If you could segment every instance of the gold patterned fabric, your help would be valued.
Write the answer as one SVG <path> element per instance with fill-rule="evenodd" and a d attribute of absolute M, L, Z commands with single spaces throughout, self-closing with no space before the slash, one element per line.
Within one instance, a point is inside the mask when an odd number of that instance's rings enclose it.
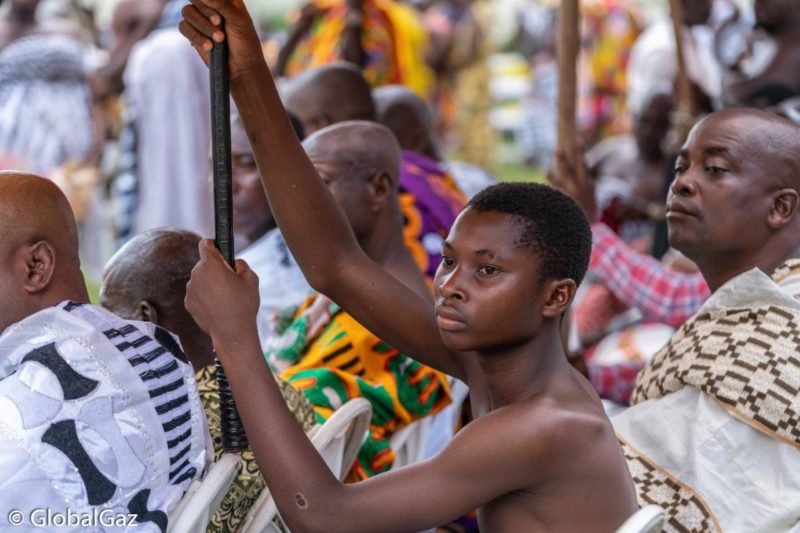
<path fill-rule="evenodd" d="M 239 470 L 217 513 L 213 516 L 207 528 L 207 532 L 229 532 L 236 531 L 265 486 L 265 482 L 259 471 L 253 452 L 248 449 L 242 453 Z M 222 454 L 222 439 L 220 425 L 219 397 L 216 379 L 216 369 L 213 364 L 200 369 L 196 374 L 200 397 L 207 417 L 216 459 Z M 287 406 L 305 432 L 308 432 L 315 423 L 314 409 L 304 395 L 283 381 L 278 379 L 278 384 Z"/>

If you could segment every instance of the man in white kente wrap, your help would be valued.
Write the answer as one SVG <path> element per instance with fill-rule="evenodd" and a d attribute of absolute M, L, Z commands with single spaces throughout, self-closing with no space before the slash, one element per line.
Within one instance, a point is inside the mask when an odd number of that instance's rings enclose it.
<path fill-rule="evenodd" d="M 655 503 L 666 509 L 666 531 L 786 531 L 797 527 L 800 519 L 800 213 L 800 129 L 790 122 L 765 111 L 742 108 L 713 113 L 694 127 L 678 157 L 666 207 L 670 244 L 697 263 L 713 294 L 640 372 L 632 398 L 632 407 L 611 419 L 624 449 L 641 505 Z M 587 213 L 592 213 L 593 187 L 581 174 L 556 183 L 580 201 Z"/>
<path fill-rule="evenodd" d="M 165 330 L 139 322 L 127 321 L 90 304 L 80 270 L 75 222 L 65 197 L 51 181 L 30 174 L 0 172 L 0 347 L 0 530 L 10 526 L 80 531 L 92 530 L 166 532 L 169 515 L 193 480 L 200 478 L 210 458 L 208 433 L 192 369 L 174 338 Z"/>
<path fill-rule="evenodd" d="M 670 243 L 696 263 L 714 293 L 695 316 L 685 323 L 639 375 L 629 410 L 612 419 L 625 451 L 641 502 L 656 503 L 667 509 L 667 530 L 724 531 L 785 531 L 795 526 L 800 518 L 800 267 L 800 131 L 795 125 L 767 112 L 748 109 L 732 109 L 712 114 L 694 127 L 676 162 L 676 175 L 666 204 Z"/>

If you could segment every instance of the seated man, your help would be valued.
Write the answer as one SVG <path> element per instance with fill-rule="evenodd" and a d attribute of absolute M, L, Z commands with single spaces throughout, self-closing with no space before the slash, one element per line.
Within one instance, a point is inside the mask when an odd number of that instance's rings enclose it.
<path fill-rule="evenodd" d="M 334 410 L 353 397 L 361 396 L 368 399 L 373 407 L 370 435 L 361 449 L 349 479 L 360 480 L 390 469 L 394 461 L 394 453 L 389 444 L 389 438 L 394 432 L 423 417 L 439 411 L 449 403 L 448 385 L 444 376 L 412 359 L 383 342 L 324 295 L 316 295 L 290 314 L 292 323 L 281 327 L 282 333 L 267 346 L 266 355 L 271 368 L 307 395 L 314 405 L 321 420 L 327 419 Z M 430 295 L 422 275 L 404 245 L 401 213 L 398 199 L 399 145 L 390 131 L 376 123 L 352 121 L 337 124 L 319 131 L 304 143 L 308 155 L 347 217 L 362 250 L 420 297 L 430 301 Z"/>
<path fill-rule="evenodd" d="M 443 180 L 448 180 L 451 174 L 456 187 L 470 198 L 484 188 L 498 181 L 482 168 L 463 161 L 454 162 L 443 160 L 433 134 L 433 114 L 424 101 L 407 87 L 399 85 L 388 85 L 373 90 L 373 98 L 375 102 L 377 121 L 386 126 L 395 134 L 403 150 L 403 159 L 409 163 L 403 166 L 406 173 L 416 167 L 427 170 L 432 173 L 441 175 Z"/>
<path fill-rule="evenodd" d="M 405 243 L 423 273 L 432 280 L 439 262 L 441 244 L 465 201 L 463 194 L 457 189 L 450 175 L 436 165 L 422 164 L 407 151 L 403 156 L 399 185 L 401 206 L 405 223 L 404 227 Z M 326 126 L 348 120 L 376 120 L 376 109 L 370 86 L 358 69 L 348 64 L 336 63 L 307 71 L 288 82 L 282 91 L 288 111 L 298 117 L 308 135 Z"/>
<path fill-rule="evenodd" d="M 0 250 L 3 272 L 0 278 L 0 425 L 2 432 L 0 499 L 5 509 L 19 509 L 22 514 L 16 518 L 3 512 L 0 521 L 4 530 L 12 519 L 25 530 L 36 526 L 35 509 L 49 508 L 56 513 L 80 513 L 81 521 L 71 530 L 82 531 L 110 524 L 98 523 L 91 514 L 108 509 L 114 525 L 120 527 L 125 515 L 133 514 L 144 531 L 167 531 L 169 513 L 178 503 L 192 481 L 200 477 L 210 459 L 208 434 L 191 366 L 170 335 L 156 326 L 124 320 L 90 304 L 80 269 L 76 225 L 65 196 L 51 181 L 31 174 L 0 172 L 0 227 L 5 228 Z"/>
<path fill-rule="evenodd" d="M 237 256 L 249 264 L 259 275 L 260 306 L 257 322 L 262 348 L 274 333 L 274 314 L 287 307 L 302 303 L 312 290 L 289 250 L 274 219 L 260 180 L 250 145 L 238 114 L 233 113 L 231 120 L 233 229 L 238 243 L 243 241 L 246 245 Z M 294 117 L 290 116 L 296 135 L 302 140 L 304 136 L 301 125 Z"/>
<path fill-rule="evenodd" d="M 468 382 L 476 419 L 460 431 L 443 452 L 421 464 L 403 468 L 349 486 L 338 483 L 282 404 L 275 382 L 263 361 L 253 317 L 257 313 L 256 277 L 243 261 L 231 269 L 209 241 L 201 242 L 201 259 L 187 288 L 187 308 L 209 334 L 226 369 L 246 427 L 283 519 L 292 530 L 417 531 L 449 522 L 477 506 L 482 531 L 563 530 L 614 530 L 637 509 L 634 489 L 619 446 L 601 404 L 588 383 L 567 362 L 560 338 L 560 322 L 587 267 L 591 230 L 577 204 L 542 184 L 503 184 L 487 189 L 473 198 L 450 232 L 435 282 L 436 306 L 418 295 L 373 261 L 359 245 L 345 217 L 301 146 L 290 136 L 290 125 L 263 58 L 253 24 L 241 1 L 197 0 L 185 9 L 181 30 L 204 57 L 225 34 L 211 22 L 224 18 L 231 57 L 231 87 L 260 168 L 272 170 L 262 177 L 278 224 L 311 285 L 346 309 L 353 317 L 394 347 Z"/>
<path fill-rule="evenodd" d="M 800 510 L 800 478 L 794 474 L 800 467 L 797 400 L 800 383 L 797 361 L 800 350 L 800 214 L 800 129 L 787 120 L 765 111 L 741 108 L 715 112 L 694 127 L 678 158 L 667 204 L 667 218 L 670 244 L 696 263 L 713 293 L 698 312 L 684 324 L 639 375 L 632 399 L 634 406 L 613 419 L 627 456 L 641 503 L 656 503 L 667 509 L 668 521 L 676 530 L 759 530 L 782 531 L 795 527 Z"/>
<path fill-rule="evenodd" d="M 208 421 L 216 458 L 222 453 L 222 441 L 219 404 L 213 348 L 210 339 L 196 324 L 184 307 L 184 298 L 191 271 L 199 259 L 197 247 L 201 237 L 188 231 L 169 229 L 156 229 L 138 235 L 132 239 L 112 257 L 105 269 L 100 297 L 103 306 L 121 317 L 150 322 L 175 333 L 195 370 L 201 400 Z M 234 483 L 209 524 L 209 531 L 235 531 L 265 486 L 264 480 L 260 473 L 251 450 L 242 452 L 242 459 Z M 302 394 L 280 380 L 279 385 L 287 405 L 306 433 L 316 423 L 312 407 Z"/>

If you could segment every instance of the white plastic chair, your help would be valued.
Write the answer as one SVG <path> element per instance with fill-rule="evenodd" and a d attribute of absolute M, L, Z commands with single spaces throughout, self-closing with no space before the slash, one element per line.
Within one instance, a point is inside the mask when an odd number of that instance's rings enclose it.
<path fill-rule="evenodd" d="M 625 521 L 616 531 L 616 533 L 661 533 L 663 529 L 664 519 L 664 510 L 657 505 L 649 505 L 640 509 Z"/>
<path fill-rule="evenodd" d="M 393 470 L 415 463 L 423 459 L 426 447 L 428 433 L 432 422 L 433 416 L 426 416 L 395 432 L 390 438 L 390 445 L 395 455 L 395 459 L 391 468 Z"/>
<path fill-rule="evenodd" d="M 336 477 L 340 480 L 344 479 L 355 461 L 357 455 L 366 438 L 372 414 L 372 405 L 365 398 L 353 398 L 337 409 L 325 423 L 314 427 L 308 435 L 312 443 Z M 272 522 L 277 513 L 277 508 L 267 486 L 248 513 L 240 528 L 241 533 L 260 533 L 277 531 Z"/>
<path fill-rule="evenodd" d="M 439 453 L 449 443 L 453 436 L 460 420 L 464 401 L 468 395 L 468 386 L 461 381 L 448 375 L 448 381 L 450 389 L 451 404 L 438 413 L 431 415 L 432 419 L 428 431 L 425 444 L 425 449 L 420 460 L 432 457 Z"/>
<path fill-rule="evenodd" d="M 180 502 L 169 518 L 168 533 L 204 533 L 209 522 L 227 493 L 237 472 L 241 458 L 240 454 L 232 453 L 225 453 L 212 465 L 203 480 L 193 482 Z"/>

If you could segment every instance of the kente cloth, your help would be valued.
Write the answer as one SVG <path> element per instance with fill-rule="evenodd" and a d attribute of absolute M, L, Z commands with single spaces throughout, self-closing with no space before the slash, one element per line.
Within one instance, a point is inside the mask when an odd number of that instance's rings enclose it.
<path fill-rule="evenodd" d="M 784 531 L 797 527 L 800 512 L 800 382 L 800 260 L 794 259 L 783 264 L 769 277 L 756 268 L 740 275 L 720 287 L 693 318 L 681 327 L 668 343 L 639 374 L 630 409 L 612 419 L 624 449 L 641 504 L 654 503 L 666 509 L 667 531 Z"/>
<path fill-rule="evenodd" d="M 20 169 L 44 175 L 73 158 L 81 162 L 88 155 L 93 143 L 90 111 L 91 95 L 87 84 L 84 63 L 85 48 L 79 41 L 63 35 L 37 34 L 16 39 L 0 51 L 0 153 L 15 159 Z"/>
<path fill-rule="evenodd" d="M 363 23 L 361 34 L 363 48 L 366 58 L 362 71 L 367 81 L 375 87 L 391 84 L 404 84 L 427 100 L 432 90 L 433 74 L 423 59 L 428 36 L 414 8 L 392 0 L 365 0 L 362 7 Z M 286 67 L 285 75 L 291 77 L 309 69 L 340 61 L 344 58 L 347 6 L 345 0 L 312 0 L 311 4 L 315 6 L 318 12 L 314 17 L 310 27 L 290 55 Z"/>
<path fill-rule="evenodd" d="M 248 449 L 242 452 L 237 473 L 229 490 L 216 512 L 211 518 L 206 530 L 208 533 L 236 531 L 259 496 L 266 485 L 252 451 Z M 207 417 L 216 461 L 223 453 L 221 429 L 219 397 L 215 365 L 211 364 L 200 369 L 196 374 L 200 397 Z M 277 380 L 278 384 L 287 406 L 306 433 L 316 424 L 316 419 L 313 407 L 304 395 L 281 380 Z"/>
<path fill-rule="evenodd" d="M 303 392 L 313 405 L 319 422 L 323 422 L 339 407 L 352 398 L 363 397 L 371 403 L 373 411 L 368 439 L 360 450 L 348 480 L 362 480 L 390 469 L 394 461 L 394 453 L 389 445 L 389 438 L 394 432 L 423 417 L 438 412 L 451 402 L 446 376 L 401 353 L 377 338 L 329 299 L 314 294 L 296 311 L 290 324 L 279 327 L 279 336 L 273 338 L 265 354 L 270 367 L 294 387 Z"/>
<path fill-rule="evenodd" d="M 151 324 L 123 320 L 108 312 L 92 305 L 63 302 L 10 326 L 0 337 L 0 497 L 5 512 L 0 513 L 0 529 L 6 530 L 10 523 L 8 510 L 17 509 L 23 513 L 22 530 L 32 529 L 38 519 L 33 513 L 39 509 L 50 509 L 53 513 L 103 516 L 136 514 L 138 526 L 127 528 L 115 521 L 115 527 L 105 527 L 103 523 L 69 524 L 59 531 L 121 531 L 166 532 L 169 515 L 194 479 L 199 479 L 211 457 L 210 440 L 192 369 L 171 334 Z"/>
<path fill-rule="evenodd" d="M 404 218 L 404 242 L 421 271 L 431 281 L 441 261 L 442 244 L 456 218 L 467 202 L 465 197 L 457 187 L 452 177 L 443 165 L 419 153 L 411 151 L 403 151 L 401 171 L 399 183 L 401 208 Z"/>
<path fill-rule="evenodd" d="M 625 121 L 628 117 L 626 105 L 627 69 L 629 53 L 640 32 L 640 22 L 637 13 L 624 2 L 617 0 L 594 0 L 581 3 L 581 51 L 578 61 L 578 122 L 582 131 L 588 132 L 599 139 L 626 131 Z"/>

